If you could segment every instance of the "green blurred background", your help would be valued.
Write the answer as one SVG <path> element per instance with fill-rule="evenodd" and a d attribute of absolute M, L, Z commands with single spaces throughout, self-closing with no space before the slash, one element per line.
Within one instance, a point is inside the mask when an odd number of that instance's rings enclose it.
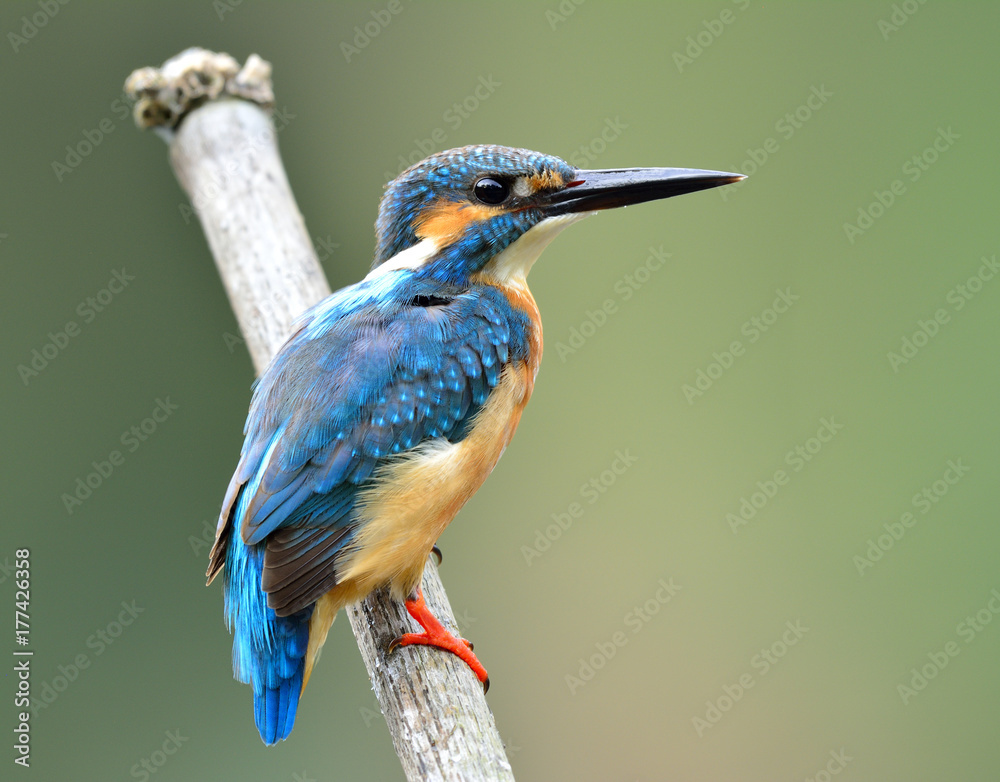
<path fill-rule="evenodd" d="M 31 548 L 32 694 L 52 700 L 34 714 L 29 779 L 394 780 L 402 777 L 346 620 L 335 624 L 289 741 L 268 750 L 253 729 L 250 690 L 233 682 L 219 586 L 203 587 L 210 529 L 238 454 L 253 372 L 198 224 L 189 216 L 160 139 L 134 129 L 121 97 L 125 76 L 194 45 L 271 60 L 283 126 L 279 139 L 290 180 L 334 289 L 360 279 L 370 262 L 378 196 L 403 159 L 466 143 L 500 143 L 544 150 L 589 168 L 654 165 L 734 169 L 754 174 L 741 185 L 599 216 L 560 236 L 531 275 L 546 327 L 546 357 L 519 433 L 496 472 L 443 537 L 443 578 L 460 621 L 492 675 L 489 699 L 519 780 L 797 780 L 828 774 L 847 780 L 998 780 L 1000 612 L 998 443 L 996 140 L 1000 136 L 995 49 L 1000 7 L 992 3 L 508 3 L 402 2 L 384 25 L 386 3 L 205 3 L 4 3 L 0 10 L 2 358 L 4 514 L 2 537 L 4 645 L 13 651 L 14 549 Z M 62 497 L 116 449 L 125 460 L 70 514 Z M 120 439 L 161 401 L 177 407 L 142 440 Z M 9 747 L 15 722 L 11 662 L 6 665 L 3 722 Z M 377 34 L 355 52 L 344 49 L 367 23 Z M 133 278 L 117 294 L 103 293 L 116 272 Z M 52 357 L 29 373 L 34 350 Z M 78 162 L 67 155 L 100 139 Z"/>

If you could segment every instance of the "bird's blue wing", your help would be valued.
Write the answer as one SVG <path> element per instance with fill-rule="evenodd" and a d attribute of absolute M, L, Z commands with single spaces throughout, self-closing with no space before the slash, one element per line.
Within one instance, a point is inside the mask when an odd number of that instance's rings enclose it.
<path fill-rule="evenodd" d="M 336 295 L 311 310 L 259 380 L 249 412 L 242 456 L 230 486 L 209 571 L 210 578 L 224 563 L 227 538 L 237 529 L 246 546 L 266 545 L 261 583 L 269 605 L 281 617 L 306 608 L 337 583 L 336 559 L 355 536 L 355 499 L 380 463 L 431 438 L 463 439 L 469 423 L 499 381 L 503 364 L 525 356 L 530 325 L 526 314 L 512 308 L 498 289 L 479 289 L 447 295 L 422 295 L 411 290 L 405 300 Z"/>

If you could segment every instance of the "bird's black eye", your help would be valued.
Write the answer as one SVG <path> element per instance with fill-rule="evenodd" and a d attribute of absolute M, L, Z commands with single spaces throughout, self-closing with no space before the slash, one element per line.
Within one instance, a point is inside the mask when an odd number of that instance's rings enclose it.
<path fill-rule="evenodd" d="M 510 188 L 508 184 L 489 177 L 485 177 L 478 180 L 475 184 L 473 190 L 475 195 L 478 200 L 485 204 L 492 205 L 497 205 L 506 200 L 510 193 Z"/>

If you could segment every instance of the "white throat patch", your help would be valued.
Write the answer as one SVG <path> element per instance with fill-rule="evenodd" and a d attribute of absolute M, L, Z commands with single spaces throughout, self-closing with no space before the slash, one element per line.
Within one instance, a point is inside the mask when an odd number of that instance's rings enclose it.
<path fill-rule="evenodd" d="M 482 269 L 481 274 L 489 277 L 501 284 L 525 285 L 526 277 L 531 268 L 542 252 L 548 245 L 565 227 L 597 212 L 592 211 L 567 214 L 546 218 L 532 227 L 494 258 Z"/>

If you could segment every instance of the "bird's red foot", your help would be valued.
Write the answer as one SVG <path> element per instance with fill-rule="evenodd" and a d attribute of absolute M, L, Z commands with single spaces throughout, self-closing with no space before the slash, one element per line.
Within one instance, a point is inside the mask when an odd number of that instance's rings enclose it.
<path fill-rule="evenodd" d="M 415 598 L 411 597 L 404 602 L 408 612 L 421 626 L 426 631 L 422 633 L 407 633 L 391 641 L 388 648 L 388 653 L 392 653 L 396 648 L 409 645 L 424 645 L 433 646 L 453 653 L 468 665 L 484 687 L 484 693 L 489 687 L 489 678 L 486 670 L 472 651 L 473 645 L 468 641 L 452 635 L 435 617 L 425 603 L 422 590 L 418 589 Z"/>

